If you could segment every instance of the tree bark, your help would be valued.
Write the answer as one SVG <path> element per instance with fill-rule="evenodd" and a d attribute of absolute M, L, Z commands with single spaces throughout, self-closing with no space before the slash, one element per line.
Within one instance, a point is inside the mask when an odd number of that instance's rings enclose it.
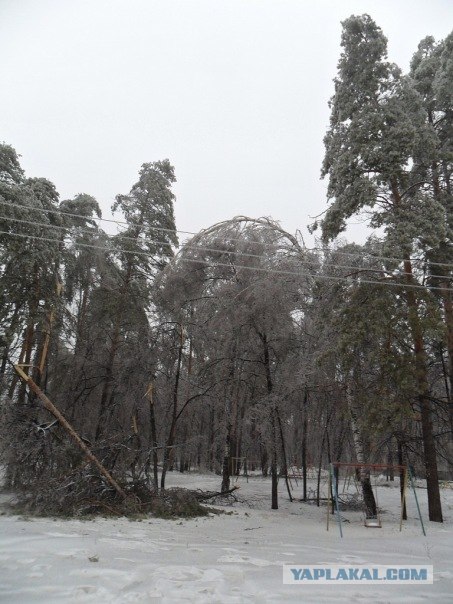
<path fill-rule="evenodd" d="M 425 468 L 427 485 L 429 520 L 437 522 L 443 522 L 438 475 L 437 460 L 432 423 L 429 385 L 428 380 L 426 354 L 423 343 L 422 330 L 418 313 L 418 307 L 415 293 L 413 289 L 408 288 L 406 296 L 408 311 L 408 319 L 414 347 L 416 378 L 418 389 L 418 400 L 420 405 Z M 404 265 L 407 282 L 410 286 L 414 284 L 411 261 L 406 258 Z"/>
<path fill-rule="evenodd" d="M 276 421 L 277 419 L 277 408 L 275 404 L 271 403 L 270 419 L 271 437 L 271 509 L 278 509 L 278 464 L 277 441 Z M 269 348 L 266 334 L 259 334 L 263 344 L 263 356 L 265 370 L 266 382 L 268 395 L 271 396 L 273 389 L 273 384 L 270 365 L 270 361 Z"/>
<path fill-rule="evenodd" d="M 175 443 L 176 429 L 178 414 L 178 405 L 179 385 L 181 373 L 183 350 L 184 343 L 183 328 L 180 324 L 180 332 L 177 363 L 176 366 L 176 370 L 175 381 L 173 389 L 172 414 L 169 434 L 167 440 L 166 447 L 164 448 L 162 469 L 161 478 L 161 489 L 165 489 L 165 484 L 166 474 L 168 470 L 171 450 Z"/>
<path fill-rule="evenodd" d="M 365 448 L 358 420 L 358 413 L 351 395 L 349 388 L 347 387 L 346 395 L 351 423 L 351 428 L 356 459 L 358 464 L 366 464 L 364 452 Z M 366 519 L 377 518 L 377 508 L 373 491 L 372 489 L 369 470 L 363 467 L 358 467 L 358 475 L 361 485 L 365 507 Z"/>
<path fill-rule="evenodd" d="M 400 438 L 397 437 L 397 445 L 398 465 L 403 466 L 404 464 L 403 444 Z M 405 487 L 404 480 L 405 482 L 405 473 L 403 469 L 400 469 L 400 492 L 401 500 L 403 500 L 404 491 Z M 404 504 L 403 508 L 402 513 L 403 520 L 407 520 L 406 500 L 404 498 Z"/>
<path fill-rule="evenodd" d="M 308 419 L 308 387 L 306 386 L 304 390 L 304 396 L 302 408 L 303 409 L 302 428 L 302 448 L 301 453 L 302 461 L 303 489 L 303 501 L 307 501 L 307 441 Z"/>
<path fill-rule="evenodd" d="M 158 474 L 158 469 L 157 436 L 155 416 L 154 407 L 154 402 L 152 396 L 152 386 L 150 386 L 151 390 L 150 407 L 150 425 L 151 443 L 152 449 L 153 471 L 153 486 L 155 491 L 157 492 L 159 487 Z"/>
<path fill-rule="evenodd" d="M 449 391 L 447 392 L 448 398 L 448 404 L 451 438 L 453 441 L 453 307 L 449 281 L 442 281 L 441 283 L 443 304 L 444 310 L 446 329 L 446 335 L 449 364 L 448 362 Z"/>
<path fill-rule="evenodd" d="M 10 323 L 9 327 L 5 330 L 5 343 L 0 370 L 0 394 L 2 393 L 3 389 L 6 385 L 4 381 L 8 359 L 9 355 L 10 345 L 15 333 L 18 326 L 18 322 L 20 306 L 19 302 L 16 302 L 13 313 Z M 17 375 L 14 372 L 13 381 Z"/>
<path fill-rule="evenodd" d="M 275 409 L 276 408 L 272 407 L 271 412 L 271 417 L 270 421 L 271 425 L 271 440 L 272 438 L 271 447 L 271 509 L 278 509 L 278 469 L 277 446 L 277 439 L 275 421 Z"/>
<path fill-rule="evenodd" d="M 430 392 L 429 387 L 426 353 L 424 347 L 422 327 L 420 322 L 417 298 L 414 290 L 410 287 L 417 284 L 413 274 L 411 261 L 408 253 L 404 262 L 404 270 L 408 287 L 406 291 L 406 303 L 408 311 L 408 322 L 413 343 L 418 400 L 420 405 L 424 454 L 424 458 L 427 486 L 429 517 L 430 521 L 443 522 L 438 476 L 437 460 L 431 415 L 431 408 L 429 396 Z M 401 198 L 396 180 L 390 182 L 394 204 L 397 208 L 401 203 Z"/>

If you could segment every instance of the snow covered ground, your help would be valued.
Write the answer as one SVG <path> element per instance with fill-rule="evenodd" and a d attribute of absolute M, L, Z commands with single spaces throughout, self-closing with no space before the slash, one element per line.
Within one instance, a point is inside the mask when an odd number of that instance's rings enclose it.
<path fill-rule="evenodd" d="M 131 522 L 124 518 L 89 521 L 33 518 L 29 519 L 5 514 L 0 517 L 0 601 L 10 604 L 67 602 L 120 603 L 135 602 L 158 603 L 199 603 L 364 602 L 421 602 L 429 599 L 436 603 L 453 602 L 453 489 L 442 489 L 445 522 L 442 526 L 426 521 L 427 537 L 422 536 L 412 495 L 408 493 L 408 520 L 399 533 L 398 488 L 379 488 L 379 502 L 383 510 L 383 529 L 365 529 L 358 513 L 343 513 L 351 521 L 344 526 L 344 539 L 340 539 L 336 523 L 326 532 L 326 509 L 297 502 L 289 503 L 283 480 L 279 485 L 281 509 L 270 511 L 270 481 L 261 477 L 250 478 L 248 483 L 241 476 L 239 496 L 251 502 L 223 508 L 230 513 L 188 520 L 170 520 L 152 519 Z M 307 565 L 330 564 L 357 565 L 404 564 L 409 566 L 427 564 L 434 566 L 434 585 L 381 584 L 377 585 L 282 585 L 282 564 Z M 215 489 L 219 488 L 219 476 L 170 473 L 168 486 L 186 486 L 192 488 Z M 424 516 L 426 520 L 426 490 L 418 490 Z M 300 484 L 295 489 L 295 495 L 300 497 Z"/>

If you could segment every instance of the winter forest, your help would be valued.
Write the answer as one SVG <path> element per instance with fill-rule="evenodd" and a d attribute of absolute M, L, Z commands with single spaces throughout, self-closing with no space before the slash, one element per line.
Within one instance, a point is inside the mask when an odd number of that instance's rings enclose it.
<path fill-rule="evenodd" d="M 367 15 L 345 19 L 321 175 L 328 183 L 327 209 L 310 225 L 317 244 L 308 248 L 297 230 L 286 232 L 275 218 L 237 216 L 188 237 L 175 224 L 173 183 L 178 178 L 170 159 L 146 158 L 128 192 L 118 192 L 113 206 L 114 220 L 103 219 L 98 201 L 87 192 L 63 200 L 50 180 L 25 174 L 12 140 L 0 145 L 0 450 L 5 486 L 16 494 L 22 510 L 49 515 L 74 515 L 132 511 L 154 498 L 164 500 L 169 473 L 206 472 L 217 476 L 218 493 L 232 493 L 235 476 L 253 472 L 269 478 L 268 509 L 279 509 L 278 487 L 296 467 L 300 473 L 303 499 L 320 495 L 307 490 L 307 476 L 320 476 L 332 461 L 409 465 L 416 476 L 426 481 L 429 521 L 443 522 L 440 482 L 453 479 L 453 33 L 440 42 L 429 36 L 419 43 L 407 74 L 388 60 L 385 34 Z M 357 215 L 378 232 L 360 246 L 341 237 L 349 218 Z M 359 479 L 369 515 L 376 507 L 367 471 L 360 471 Z"/>

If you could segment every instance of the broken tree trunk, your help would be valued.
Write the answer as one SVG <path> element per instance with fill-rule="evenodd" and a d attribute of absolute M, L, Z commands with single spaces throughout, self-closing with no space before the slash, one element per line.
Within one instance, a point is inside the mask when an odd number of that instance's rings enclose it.
<path fill-rule="evenodd" d="M 15 370 L 29 388 L 42 402 L 45 408 L 52 414 L 85 454 L 89 460 L 93 463 L 108 482 L 121 497 L 125 499 L 128 496 L 98 459 L 92 452 L 61 413 L 50 400 L 33 381 L 22 369 L 19 365 L 15 365 Z"/>

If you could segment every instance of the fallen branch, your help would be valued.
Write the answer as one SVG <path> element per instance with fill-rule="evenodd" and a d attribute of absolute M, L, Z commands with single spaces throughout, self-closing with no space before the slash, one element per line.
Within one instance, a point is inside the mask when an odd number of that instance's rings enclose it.
<path fill-rule="evenodd" d="M 210 499 L 217 497 L 222 497 L 227 496 L 231 494 L 240 488 L 237 484 L 230 489 L 225 491 L 215 492 L 210 492 L 196 491 L 195 493 L 195 497 L 200 501 L 202 501 Z"/>
<path fill-rule="evenodd" d="M 98 469 L 108 482 L 123 499 L 128 498 L 125 492 L 115 480 L 108 471 L 88 447 L 61 413 L 30 377 L 25 373 L 19 365 L 14 365 L 15 370 L 42 402 L 44 406 L 59 422 L 62 426 L 88 458 Z"/>

